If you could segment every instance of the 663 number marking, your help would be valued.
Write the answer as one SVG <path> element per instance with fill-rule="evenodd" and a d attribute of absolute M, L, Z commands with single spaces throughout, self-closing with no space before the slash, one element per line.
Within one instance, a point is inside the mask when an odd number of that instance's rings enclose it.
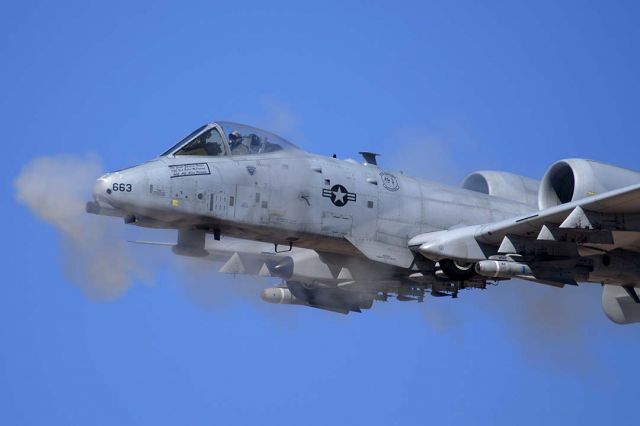
<path fill-rule="evenodd" d="M 116 192 L 118 191 L 123 192 L 131 192 L 132 190 L 132 186 L 131 184 L 119 183 L 113 183 L 112 188 L 113 191 Z"/>

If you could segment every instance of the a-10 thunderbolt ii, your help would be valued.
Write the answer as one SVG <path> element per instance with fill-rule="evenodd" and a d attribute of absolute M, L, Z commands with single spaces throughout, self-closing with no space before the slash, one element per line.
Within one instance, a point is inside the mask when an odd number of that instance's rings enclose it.
<path fill-rule="evenodd" d="M 380 168 L 373 153 L 363 152 L 364 163 L 306 153 L 280 137 L 256 128 L 228 122 L 215 122 L 200 127 L 158 157 L 146 163 L 104 175 L 94 183 L 94 200 L 86 205 L 90 213 L 122 217 L 127 224 L 177 230 L 177 242 L 171 244 L 176 254 L 224 261 L 221 272 L 279 277 L 283 283 L 263 291 L 262 298 L 268 302 L 303 305 L 344 313 L 370 308 L 376 299 L 423 300 L 425 294 L 457 297 L 462 289 L 486 289 L 487 283 L 517 278 L 558 287 L 585 282 L 603 285 L 602 304 L 607 317 L 618 323 L 640 323 L 640 173 L 590 160 L 570 159 L 555 162 L 540 181 L 502 171 L 481 171 L 470 174 L 459 188 L 429 182 Z"/>

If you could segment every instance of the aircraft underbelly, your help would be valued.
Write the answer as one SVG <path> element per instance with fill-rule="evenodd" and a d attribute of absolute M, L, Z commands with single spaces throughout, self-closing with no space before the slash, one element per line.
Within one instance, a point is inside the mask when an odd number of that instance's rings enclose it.
<path fill-rule="evenodd" d="M 351 215 L 328 212 L 322 212 L 321 232 L 326 235 L 337 236 L 346 236 L 351 235 L 353 220 Z"/>

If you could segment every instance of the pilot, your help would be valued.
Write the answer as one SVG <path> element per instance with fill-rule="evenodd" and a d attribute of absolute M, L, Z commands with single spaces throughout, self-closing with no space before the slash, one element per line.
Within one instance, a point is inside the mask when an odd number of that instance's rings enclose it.
<path fill-rule="evenodd" d="M 248 148 L 242 143 L 243 139 L 242 135 L 238 131 L 234 131 L 229 134 L 230 150 L 232 155 L 241 155 L 248 154 L 249 152 Z"/>
<path fill-rule="evenodd" d="M 248 136 L 250 144 L 250 152 L 253 153 L 260 153 L 261 151 L 261 141 L 260 137 L 255 134 L 250 134 Z"/>

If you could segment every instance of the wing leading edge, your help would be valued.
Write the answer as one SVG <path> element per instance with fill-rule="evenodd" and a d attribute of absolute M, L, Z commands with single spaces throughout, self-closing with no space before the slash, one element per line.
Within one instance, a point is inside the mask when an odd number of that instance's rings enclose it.
<path fill-rule="evenodd" d="M 640 252 L 640 183 L 549 208 L 526 215 L 488 224 L 476 225 L 418 235 L 409 241 L 410 248 L 432 260 L 455 259 L 470 261 L 478 261 L 488 259 L 493 255 L 504 253 L 516 253 L 523 244 L 533 249 L 546 249 L 564 256 L 587 254 L 591 251 L 602 253 L 619 248 Z M 576 253 L 570 252 L 575 248 Z"/>

